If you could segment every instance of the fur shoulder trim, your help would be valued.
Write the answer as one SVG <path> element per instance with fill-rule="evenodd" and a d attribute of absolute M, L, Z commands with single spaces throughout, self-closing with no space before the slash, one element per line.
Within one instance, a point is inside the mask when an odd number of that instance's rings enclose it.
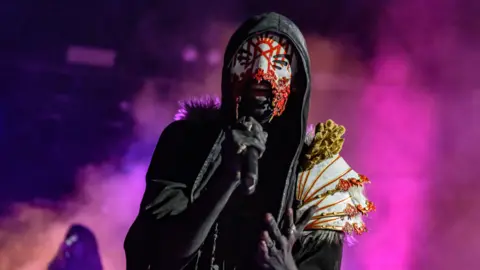
<path fill-rule="evenodd" d="M 345 127 L 337 124 L 332 120 L 328 120 L 324 123 L 320 123 L 315 126 L 315 130 L 311 125 L 307 131 L 306 140 L 307 148 L 303 155 L 302 166 L 303 170 L 308 170 L 317 164 L 340 153 L 344 142 Z"/>
<path fill-rule="evenodd" d="M 211 120 L 218 119 L 220 110 L 221 102 L 219 97 L 215 96 L 204 96 L 197 98 L 192 98 L 179 102 L 180 107 L 174 117 L 174 120 L 184 120 L 203 121 L 207 121 Z"/>

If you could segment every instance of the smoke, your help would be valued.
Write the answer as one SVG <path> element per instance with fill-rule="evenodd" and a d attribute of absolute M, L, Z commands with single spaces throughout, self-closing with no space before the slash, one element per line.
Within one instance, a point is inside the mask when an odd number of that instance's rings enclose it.
<path fill-rule="evenodd" d="M 0 269 L 17 270 L 34 270 L 43 269 L 54 256 L 69 226 L 74 223 L 79 223 L 87 226 L 94 232 L 97 238 L 103 263 L 105 270 L 116 270 L 125 268 L 123 241 L 129 227 L 135 218 L 144 189 L 144 177 L 149 161 L 137 158 L 151 154 L 159 135 L 165 126 L 171 122 L 177 108 L 177 101 L 193 96 L 199 96 L 207 94 L 216 95 L 220 94 L 221 65 L 211 65 L 201 81 L 188 80 L 182 81 L 154 78 L 146 80 L 131 104 L 130 111 L 135 122 L 136 140 L 132 142 L 130 151 L 122 158 L 122 162 L 119 166 L 117 157 L 112 157 L 112 161 L 107 160 L 100 164 L 91 164 L 79 170 L 76 177 L 77 191 L 58 203 L 40 202 L 13 205 L 11 214 L 0 221 Z M 348 54 L 347 50 L 333 41 L 329 41 L 317 36 L 307 36 L 311 51 L 314 90 L 312 102 L 312 122 L 324 121 L 328 111 L 334 109 L 324 97 L 327 90 L 338 89 L 361 88 L 361 64 Z M 206 30 L 204 37 L 212 44 L 212 50 L 223 51 L 234 28 L 230 25 L 213 21 Z M 167 100 L 159 98 L 158 89 L 167 84 L 173 90 Z"/>
<path fill-rule="evenodd" d="M 151 154 L 159 135 L 165 126 L 172 120 L 177 107 L 177 101 L 188 97 L 209 94 L 219 94 L 221 73 L 221 66 L 210 66 L 202 81 L 196 82 L 192 80 L 176 81 L 154 78 L 145 80 L 144 85 L 132 102 L 130 110 L 135 123 L 136 140 L 132 143 L 130 151 L 123 157 L 123 161 L 119 166 L 117 157 L 114 162 L 107 160 L 100 164 L 91 164 L 79 170 L 76 179 L 78 185 L 76 193 L 69 196 L 59 203 L 40 202 L 14 205 L 10 215 L 2 219 L 0 225 L 0 269 L 17 270 L 34 270 L 43 269 L 54 256 L 69 226 L 74 223 L 79 223 L 91 228 L 97 237 L 103 263 L 106 270 L 124 269 L 125 263 L 123 248 L 123 240 L 138 211 L 138 207 L 144 190 L 144 176 L 149 161 L 138 161 L 138 157 Z M 315 36 L 308 37 L 314 64 L 314 74 L 331 74 L 327 76 L 316 76 L 314 80 L 323 80 L 319 88 L 326 89 L 338 84 L 338 80 L 327 81 L 326 77 L 333 78 L 334 72 L 342 72 L 339 62 L 341 58 L 345 61 L 344 53 L 334 44 Z M 203 35 L 209 42 L 218 46 L 211 49 L 222 51 L 234 29 L 229 25 L 213 22 Z M 162 100 L 157 94 L 159 86 L 167 84 L 173 89 L 171 97 Z"/>
<path fill-rule="evenodd" d="M 130 111 L 135 123 L 135 138 L 119 166 L 117 156 L 100 164 L 91 164 L 79 170 L 76 177 L 77 188 L 75 193 L 68 196 L 61 202 L 34 202 L 13 205 L 9 215 L 0 219 L 0 270 L 32 270 L 45 269 L 49 262 L 55 255 L 59 246 L 71 224 L 80 223 L 90 228 L 96 236 L 105 270 L 125 269 L 125 261 L 123 247 L 123 241 L 127 232 L 137 213 L 144 187 L 144 178 L 149 160 L 138 158 L 150 155 L 163 128 L 171 122 L 178 106 L 177 101 L 192 96 L 211 94 L 219 94 L 221 70 L 221 66 L 211 66 L 203 81 L 197 82 L 192 80 L 178 81 L 157 78 L 147 79 L 131 103 Z M 225 46 L 229 36 L 234 30 L 227 24 L 212 23 L 205 35 L 211 38 L 215 37 L 220 50 Z M 166 85 L 173 89 L 171 96 L 167 99 L 161 99 L 158 94 L 161 87 Z"/>
<path fill-rule="evenodd" d="M 456 187 L 457 193 L 469 191 L 473 198 L 477 189 L 469 189 L 466 185 L 477 182 L 471 176 L 476 168 L 472 163 L 465 163 L 461 153 L 473 153 L 476 148 L 469 145 L 463 152 L 458 150 L 480 133 L 467 123 L 475 123 L 466 103 L 438 107 L 439 96 L 433 94 L 444 81 L 447 88 L 454 82 L 469 82 L 471 86 L 479 86 L 478 78 L 465 61 L 479 58 L 451 35 L 452 27 L 446 27 L 444 32 L 432 26 L 432 22 L 421 22 L 422 17 L 427 17 L 427 7 L 416 7 L 426 12 L 412 12 L 398 1 L 398 6 L 391 15 L 393 22 L 383 21 L 382 41 L 389 48 L 380 54 L 374 76 L 370 77 L 369 69 L 343 43 L 313 35 L 307 35 L 312 65 L 312 97 L 310 109 L 310 124 L 331 118 L 347 127 L 344 155 L 355 170 L 369 175 L 373 183 L 366 192 L 378 206 L 378 212 L 372 214 L 370 233 L 358 238 L 360 244 L 346 251 L 343 269 L 426 269 L 413 267 L 411 263 L 421 256 L 423 261 L 435 262 L 439 270 L 455 264 L 454 256 L 464 256 L 460 248 L 451 254 L 450 264 L 443 262 L 444 256 L 437 256 L 445 251 L 444 246 L 461 246 L 456 239 L 479 239 L 465 234 L 472 232 L 466 220 L 457 218 L 452 233 L 439 225 L 432 227 L 433 223 L 444 224 L 445 216 L 458 217 L 457 207 L 443 208 L 449 214 L 435 215 L 428 212 L 433 196 L 444 197 L 436 200 L 443 205 L 455 205 L 456 199 L 445 196 L 454 188 L 450 181 L 458 176 L 458 169 L 442 166 L 456 161 L 453 165 L 472 164 L 468 169 L 461 170 L 464 184 Z M 97 236 L 105 270 L 125 269 L 123 239 L 137 212 L 144 187 L 144 177 L 148 162 L 137 157 L 151 154 L 160 133 L 173 118 L 179 99 L 208 94 L 219 94 L 221 67 L 212 65 L 205 69 L 203 80 L 167 81 L 157 78 L 147 79 L 132 103 L 131 112 L 136 124 L 135 129 L 136 138 L 121 164 L 108 160 L 100 164 L 93 164 L 80 169 L 77 175 L 78 190 L 62 202 L 55 204 L 40 202 L 12 206 L 11 214 L 0 221 L 0 270 L 42 270 L 54 255 L 68 227 L 73 223 L 81 223 L 91 228 Z M 233 30 L 230 25 L 213 22 L 203 35 L 212 45 L 212 49 L 222 51 Z M 452 151 L 450 155 L 435 149 L 442 125 L 450 133 Z M 157 96 L 159 85 L 169 84 L 174 89 L 168 99 L 162 99 Z M 450 170 L 435 179 L 432 164 Z M 431 235 L 447 235 L 429 245 L 421 245 Z M 442 123 L 437 118 L 443 115 L 450 117 L 450 123 Z M 415 22 L 416 27 L 411 27 L 404 21 Z M 435 182 L 437 193 L 432 188 L 430 182 Z M 474 250 L 475 243 L 469 243 L 469 249 Z M 462 100 L 468 99 L 468 94 L 463 94 Z M 463 124 L 469 129 L 454 126 Z M 429 78 L 437 78 L 433 84 Z"/>
<path fill-rule="evenodd" d="M 14 205 L 10 215 L 0 222 L 0 269 L 17 270 L 24 270 L 45 269 L 49 262 L 54 256 L 70 225 L 74 223 L 79 223 L 91 228 L 97 237 L 103 262 L 105 269 L 124 269 L 123 239 L 138 210 L 139 203 L 144 189 L 144 178 L 147 164 L 143 162 L 137 162 L 129 156 L 137 150 L 139 143 L 154 144 L 161 130 L 171 119 L 166 111 L 172 105 L 167 101 L 159 100 L 156 96 L 156 91 L 151 81 L 147 81 L 132 104 L 132 115 L 136 123 L 135 129 L 139 141 L 132 143 L 132 149 L 124 158 L 124 162 L 119 166 L 117 161 L 106 161 L 100 164 L 91 164 L 79 170 L 76 177 L 77 191 L 60 202 L 55 203 L 45 202 Z"/>

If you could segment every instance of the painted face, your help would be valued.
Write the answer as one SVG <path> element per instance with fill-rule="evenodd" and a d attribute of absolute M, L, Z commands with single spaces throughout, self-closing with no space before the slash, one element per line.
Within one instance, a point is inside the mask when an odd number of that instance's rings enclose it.
<path fill-rule="evenodd" d="M 292 77 L 292 71 L 295 67 L 295 61 L 293 52 L 293 46 L 288 39 L 272 33 L 262 33 L 246 41 L 241 45 L 233 59 L 231 67 L 232 82 L 237 103 L 242 102 L 245 96 L 254 97 L 261 108 L 257 108 L 263 115 L 268 114 L 270 119 L 276 116 L 280 116 L 284 112 L 290 92 Z M 267 107 L 265 103 L 268 102 Z"/>

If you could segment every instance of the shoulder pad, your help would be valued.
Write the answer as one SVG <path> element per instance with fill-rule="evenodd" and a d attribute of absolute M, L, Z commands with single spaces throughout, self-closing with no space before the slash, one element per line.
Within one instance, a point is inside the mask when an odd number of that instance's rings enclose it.
<path fill-rule="evenodd" d="M 332 120 L 327 120 L 326 122 L 317 124 L 314 131 L 307 135 L 307 140 L 306 142 L 308 146 L 304 152 L 301 163 L 302 170 L 305 171 L 310 169 L 317 164 L 340 153 L 345 139 L 341 137 L 345 134 L 345 127 L 337 124 Z"/>

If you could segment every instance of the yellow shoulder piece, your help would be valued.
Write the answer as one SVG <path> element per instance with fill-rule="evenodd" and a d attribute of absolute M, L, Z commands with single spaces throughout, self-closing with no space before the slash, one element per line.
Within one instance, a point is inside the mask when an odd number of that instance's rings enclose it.
<path fill-rule="evenodd" d="M 319 163 L 326 159 L 330 158 L 338 154 L 341 150 L 344 142 L 344 138 L 342 138 L 346 131 L 345 127 L 337 124 L 332 120 L 328 120 L 324 123 L 320 123 L 316 125 L 315 130 L 315 134 L 311 143 L 307 148 L 304 155 L 302 163 L 302 168 L 304 171 L 309 170 L 314 166 Z"/>

